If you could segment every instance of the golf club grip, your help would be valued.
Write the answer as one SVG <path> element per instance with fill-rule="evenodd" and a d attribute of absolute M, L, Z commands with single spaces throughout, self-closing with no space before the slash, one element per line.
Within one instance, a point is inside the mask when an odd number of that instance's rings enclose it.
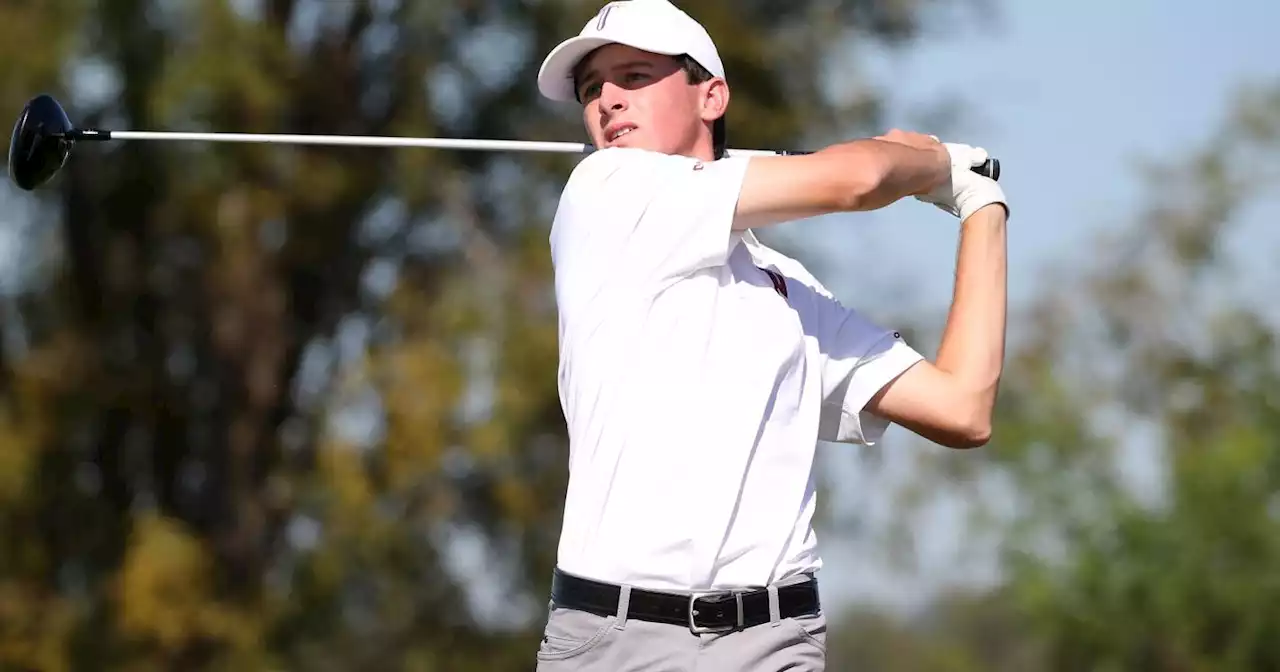
<path fill-rule="evenodd" d="M 970 170 L 993 180 L 998 181 L 1000 176 L 1000 163 L 998 159 L 992 158 L 988 158 L 983 165 L 974 167 Z"/>

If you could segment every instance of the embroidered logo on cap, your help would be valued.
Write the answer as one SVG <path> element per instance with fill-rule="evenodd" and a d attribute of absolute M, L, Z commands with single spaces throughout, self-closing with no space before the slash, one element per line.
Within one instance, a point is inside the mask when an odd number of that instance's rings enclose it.
<path fill-rule="evenodd" d="M 630 0 L 617 0 L 606 5 L 598 12 L 595 27 L 596 32 L 603 31 L 607 23 L 609 14 L 614 7 Z"/>

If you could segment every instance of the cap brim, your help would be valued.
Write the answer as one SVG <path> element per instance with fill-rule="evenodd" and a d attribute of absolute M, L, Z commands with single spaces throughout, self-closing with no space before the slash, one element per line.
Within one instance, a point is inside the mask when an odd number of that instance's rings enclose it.
<path fill-rule="evenodd" d="M 573 70 L 583 57 L 599 47 L 614 43 L 611 39 L 596 37 L 583 37 L 579 36 L 566 40 L 553 49 L 543 62 L 538 77 L 538 89 L 545 97 L 557 101 L 576 101 L 573 78 Z"/>
<path fill-rule="evenodd" d="M 538 77 L 538 87 L 541 94 L 552 100 L 566 102 L 577 100 L 573 79 L 573 71 L 582 59 L 596 49 L 611 44 L 622 44 L 653 53 L 675 55 L 653 45 L 641 45 L 614 38 L 577 36 L 564 41 L 555 47 L 548 55 L 541 66 Z"/>

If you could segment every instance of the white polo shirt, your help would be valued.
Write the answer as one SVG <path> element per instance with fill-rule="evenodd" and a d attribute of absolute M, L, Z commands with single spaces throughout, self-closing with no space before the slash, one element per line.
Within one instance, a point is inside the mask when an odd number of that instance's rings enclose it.
<path fill-rule="evenodd" d="M 883 434 L 888 423 L 861 410 L 878 390 L 922 358 L 894 330 L 880 327 L 840 303 L 796 261 L 730 229 L 748 157 L 711 161 L 615 147 L 590 154 L 574 169 L 563 192 L 550 237 L 559 315 L 559 390 L 570 438 L 570 472 L 557 566 L 574 575 L 654 589 L 699 590 L 760 586 L 822 567 L 812 524 L 815 508 L 814 458 L 817 440 L 871 444 Z"/>

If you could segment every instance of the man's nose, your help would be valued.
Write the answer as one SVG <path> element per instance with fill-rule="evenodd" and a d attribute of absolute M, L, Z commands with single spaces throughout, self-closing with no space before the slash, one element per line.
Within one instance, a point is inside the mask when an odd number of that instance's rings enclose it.
<path fill-rule="evenodd" d="M 626 96 L 624 90 L 610 82 L 606 82 L 602 86 L 599 99 L 602 111 L 616 112 L 625 110 L 627 106 Z"/>

